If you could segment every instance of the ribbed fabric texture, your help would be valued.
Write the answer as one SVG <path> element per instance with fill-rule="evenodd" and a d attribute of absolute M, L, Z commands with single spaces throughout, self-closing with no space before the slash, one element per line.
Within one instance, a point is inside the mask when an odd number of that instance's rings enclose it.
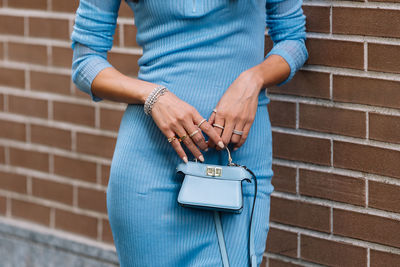
<path fill-rule="evenodd" d="M 255 0 L 238 0 L 230 5 L 228 1 L 201 0 L 187 1 L 182 0 L 172 1 L 140 0 L 139 3 L 127 2 L 133 9 L 135 16 L 135 22 L 137 29 L 137 43 L 143 47 L 144 54 L 139 61 L 140 71 L 138 77 L 145 80 L 156 79 L 160 80 L 162 75 L 176 74 L 181 75 L 187 74 L 208 75 L 203 77 L 215 82 L 227 77 L 224 72 L 229 72 L 230 63 L 241 64 L 241 71 L 251 67 L 263 61 L 264 45 L 264 32 L 266 25 L 269 29 L 268 33 L 275 44 L 265 58 L 273 54 L 281 55 L 287 62 L 291 69 L 289 77 L 279 85 L 286 84 L 309 57 L 305 45 L 305 17 L 301 8 L 302 0 L 269 0 L 265 1 Z M 71 37 L 71 46 L 74 50 L 72 69 L 72 79 L 78 88 L 91 96 L 94 101 L 103 100 L 91 93 L 91 84 L 96 75 L 103 69 L 112 65 L 107 61 L 107 52 L 111 49 L 121 0 L 104 1 L 100 0 L 83 0 L 78 7 L 73 31 Z M 269 102 L 266 96 L 261 96 L 261 105 Z M 208 68 L 203 67 L 202 62 L 206 61 Z M 237 77 L 230 75 L 230 81 Z M 177 63 L 185 61 L 184 66 Z M 260 93 L 265 95 L 265 90 Z"/>
<path fill-rule="evenodd" d="M 264 61 L 264 34 L 267 22 L 274 47 L 268 55 L 275 54 L 281 55 L 290 65 L 291 73 L 285 84 L 303 64 L 308 56 L 304 45 L 305 35 L 305 20 L 299 0 L 181 0 L 139 0 L 139 3 L 127 2 L 134 12 L 137 31 L 136 41 L 144 50 L 138 62 L 140 69 L 137 78 L 165 86 L 183 100 L 194 106 L 204 118 L 208 118 L 229 85 L 244 71 Z M 121 266 L 223 266 L 212 212 L 180 207 L 176 201 L 182 181 L 175 176 L 175 167 L 182 161 L 152 119 L 143 113 L 143 105 L 128 104 L 122 119 L 111 166 L 107 195 L 107 206 L 110 223 Z M 79 89 L 89 94 L 95 102 L 103 100 L 91 93 L 91 82 L 101 70 L 111 66 L 107 59 L 107 53 L 111 48 L 120 0 L 81 0 L 71 38 L 74 54 L 72 67 L 73 73 L 72 78 Z M 249 167 L 258 177 L 258 192 L 254 216 L 255 246 L 258 265 L 261 261 L 269 228 L 270 195 L 274 189 L 272 185 L 272 134 L 267 105 L 269 100 L 263 89 L 260 93 L 256 116 L 246 141 L 237 151 L 231 151 L 234 162 Z M 241 214 L 223 213 L 222 218 L 227 250 L 231 266 L 249 266 L 248 246 L 250 210 L 254 196 L 254 185 L 243 181 L 244 207 Z M 207 164 L 227 164 L 227 152 L 211 149 L 203 154 Z M 191 161 L 194 157 L 187 148 L 183 146 Z"/>

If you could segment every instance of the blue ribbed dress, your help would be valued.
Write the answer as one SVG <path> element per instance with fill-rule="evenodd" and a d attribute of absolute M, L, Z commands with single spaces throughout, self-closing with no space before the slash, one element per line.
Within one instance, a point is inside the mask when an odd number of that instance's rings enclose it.
<path fill-rule="evenodd" d="M 208 118 L 225 91 L 240 73 L 264 61 L 264 35 L 267 24 L 274 46 L 266 57 L 272 54 L 281 55 L 291 67 L 291 74 L 282 84 L 286 83 L 304 63 L 308 55 L 305 46 L 305 18 L 301 8 L 302 0 L 141 0 L 137 3 L 125 0 L 133 10 L 137 32 L 136 41 L 143 49 L 143 54 L 138 61 L 140 67 L 138 79 L 164 85 L 177 96 L 195 107 L 204 118 Z M 176 201 L 182 181 L 176 178 L 175 167 L 182 161 L 152 119 L 143 112 L 143 105 L 128 104 L 123 115 L 112 161 L 107 194 L 107 205 L 110 224 L 121 266 L 172 266 L 223 266 L 212 212 L 202 210 L 180 207 Z M 72 78 L 78 88 L 89 95 L 93 101 L 102 101 L 90 91 L 92 80 L 102 69 L 113 66 L 107 61 L 107 52 L 111 49 L 120 0 L 81 0 L 76 15 L 75 23 L 71 37 L 73 51 Z M 258 191 L 253 219 L 257 262 L 261 263 L 269 228 L 270 195 L 274 189 L 272 185 L 272 142 L 271 127 L 267 106 L 269 102 L 264 87 L 260 94 L 256 116 L 246 141 L 237 151 L 232 151 L 232 157 L 235 162 L 251 169 L 258 176 Z M 244 209 L 241 214 L 222 213 L 221 219 L 230 263 L 233 267 L 248 267 L 248 228 L 254 193 L 253 183 L 243 182 Z M 211 149 L 207 152 L 203 152 L 206 163 L 227 165 L 227 152 Z M 189 160 L 193 160 L 192 153 L 185 147 Z"/>

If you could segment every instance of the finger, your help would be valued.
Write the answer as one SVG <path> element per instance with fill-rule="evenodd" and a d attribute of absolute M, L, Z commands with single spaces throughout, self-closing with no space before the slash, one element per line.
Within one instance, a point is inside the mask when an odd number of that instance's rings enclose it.
<path fill-rule="evenodd" d="M 228 145 L 231 139 L 233 130 L 235 125 L 235 123 L 234 121 L 225 119 L 225 123 L 223 132 L 222 133 L 222 137 L 221 137 L 223 141 L 226 145 Z"/>
<path fill-rule="evenodd" d="M 200 128 L 197 127 L 197 126 L 203 119 L 203 117 L 197 112 L 196 111 L 193 115 L 193 119 L 192 123 L 188 123 L 184 125 L 185 128 L 190 135 L 192 133 L 197 130 L 199 131 L 191 137 L 197 146 L 204 150 L 208 150 L 208 144 L 207 144 Z M 194 123 L 195 125 L 192 124 Z"/>
<path fill-rule="evenodd" d="M 241 136 L 239 143 L 238 143 L 234 146 L 233 150 L 236 150 L 243 145 L 243 144 L 246 140 L 248 136 L 252 123 L 246 123 L 243 129 L 243 134 Z"/>
<path fill-rule="evenodd" d="M 216 114 L 215 117 L 215 122 L 211 125 L 216 124 L 217 124 L 224 127 L 225 121 L 224 117 L 218 114 Z M 213 126 L 215 130 L 218 135 L 219 136 L 223 136 L 222 135 L 223 129 L 219 128 L 221 127 Z M 222 143 L 223 141 L 224 147 L 228 144 L 222 140 L 222 137 L 221 137 Z M 221 150 L 223 148 L 219 147 L 216 147 L 217 150 Z"/>
<path fill-rule="evenodd" d="M 186 163 L 188 160 L 188 158 L 185 152 L 177 138 L 171 142 L 170 143 L 180 158 Z M 175 136 L 175 132 L 172 131 L 172 130 L 168 130 L 164 133 L 167 138 L 174 136 Z"/>
<path fill-rule="evenodd" d="M 232 136 L 230 142 L 235 144 L 239 143 L 240 139 L 241 139 L 241 135 L 232 132 Z M 245 121 L 240 121 L 235 125 L 234 130 L 241 131 L 243 131 L 244 127 Z"/>
<path fill-rule="evenodd" d="M 194 143 L 192 139 L 191 139 L 186 131 L 183 126 L 179 125 L 178 124 L 174 130 L 177 133 L 179 137 L 183 137 L 185 134 L 186 136 L 182 141 L 185 145 L 192 153 L 196 158 L 203 162 L 204 162 L 204 157 L 200 151 Z"/>
<path fill-rule="evenodd" d="M 208 139 L 208 143 L 207 141 L 208 147 L 215 148 L 216 145 L 215 142 L 212 141 L 214 140 Z M 215 112 L 213 112 L 210 117 L 208 121 L 211 126 L 214 122 L 215 114 Z"/>
<path fill-rule="evenodd" d="M 200 127 L 209 137 L 209 147 L 211 139 L 215 144 L 219 144 L 219 146 L 225 147 L 220 136 L 220 132 L 219 134 L 214 127 L 207 121 L 203 122 Z"/>

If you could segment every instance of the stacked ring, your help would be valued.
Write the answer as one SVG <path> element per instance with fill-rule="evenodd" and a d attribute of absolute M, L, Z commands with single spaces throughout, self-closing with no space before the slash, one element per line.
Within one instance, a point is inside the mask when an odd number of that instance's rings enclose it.
<path fill-rule="evenodd" d="M 175 136 L 168 138 L 168 142 L 170 143 L 176 139 L 176 136 Z"/>
<path fill-rule="evenodd" d="M 181 137 L 179 137 L 178 141 L 180 142 L 184 140 L 187 136 L 188 135 L 184 135 Z"/>
<path fill-rule="evenodd" d="M 196 130 L 189 135 L 191 137 L 195 135 L 195 134 L 199 132 L 198 128 L 197 130 Z"/>
<path fill-rule="evenodd" d="M 218 124 L 214 123 L 213 122 L 213 126 L 215 126 L 219 128 L 224 129 L 224 127 Z"/>
<path fill-rule="evenodd" d="M 206 120 L 207 119 L 203 119 L 197 126 L 199 129 L 201 125 L 201 124 L 205 122 Z"/>
<path fill-rule="evenodd" d="M 233 132 L 234 133 L 240 135 L 244 134 L 243 133 L 243 131 L 239 131 L 234 129 Z"/>

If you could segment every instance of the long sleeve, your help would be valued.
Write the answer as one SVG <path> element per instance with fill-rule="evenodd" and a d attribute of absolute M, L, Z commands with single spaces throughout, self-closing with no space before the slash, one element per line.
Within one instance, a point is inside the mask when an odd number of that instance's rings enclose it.
<path fill-rule="evenodd" d="M 266 0 L 266 23 L 268 28 L 268 32 L 273 42 L 273 47 L 269 53 L 264 57 L 266 58 L 273 54 L 279 55 L 284 58 L 290 67 L 290 74 L 287 79 L 279 84 L 278 85 L 283 85 L 293 78 L 298 69 L 302 67 L 308 57 L 308 53 L 305 44 L 306 37 L 305 28 L 305 16 L 302 9 L 302 0 Z"/>
<path fill-rule="evenodd" d="M 71 36 L 71 48 L 73 49 L 72 70 L 72 79 L 78 89 L 88 94 L 92 100 L 97 102 L 103 99 L 93 94 L 91 90 L 91 86 L 92 82 L 99 72 L 105 68 L 113 66 L 107 60 L 107 53 L 112 47 L 119 7 L 122 0 L 80 0 L 79 6 L 76 12 L 75 22 Z"/>

